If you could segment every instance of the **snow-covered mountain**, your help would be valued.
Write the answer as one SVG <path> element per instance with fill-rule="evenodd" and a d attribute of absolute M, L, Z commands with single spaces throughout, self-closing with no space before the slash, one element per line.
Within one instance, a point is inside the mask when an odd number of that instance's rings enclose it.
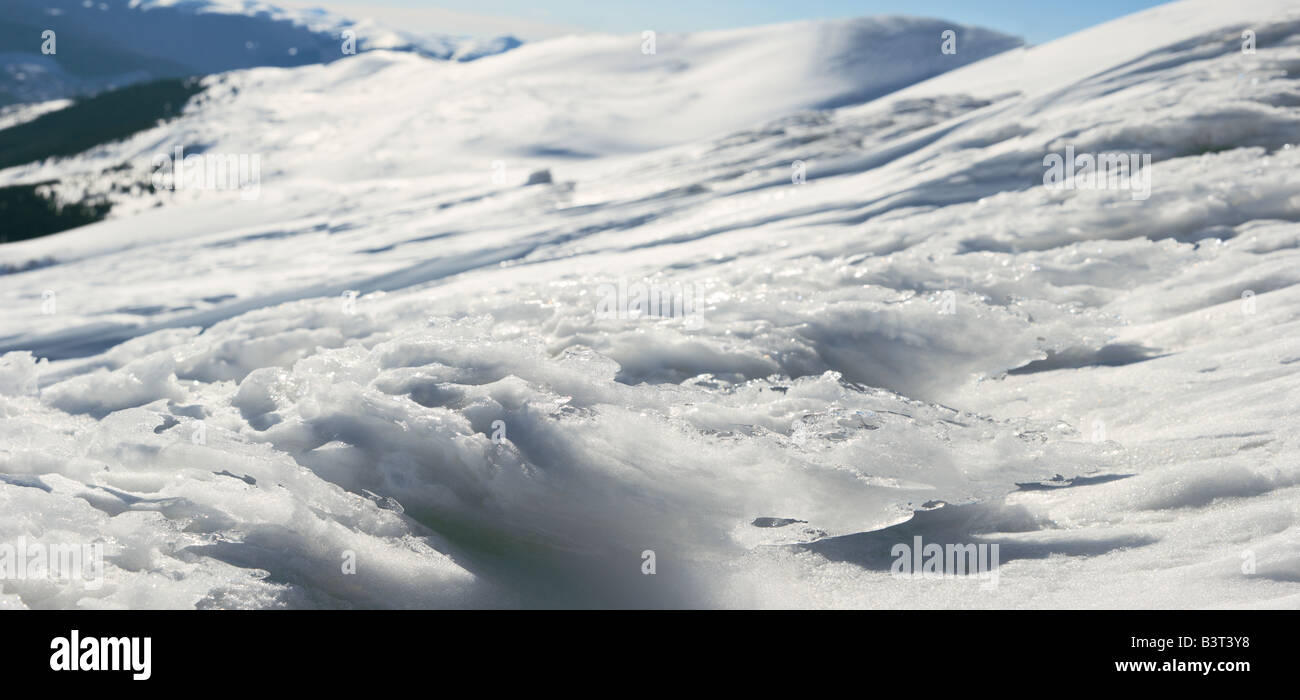
<path fill-rule="evenodd" d="M 377 49 L 410 51 L 434 58 L 463 61 L 505 51 L 521 44 L 515 37 L 480 38 L 414 34 L 386 27 L 369 20 L 353 21 L 322 10 L 285 9 L 255 0 L 7 0 L 0 22 L 0 106 L 65 98 L 150 79 L 202 75 L 259 66 L 296 66 L 333 61 L 344 56 L 347 30 L 355 41 L 346 48 L 360 52 Z"/>
<path fill-rule="evenodd" d="M 258 156 L 255 190 L 188 189 L 123 199 L 110 220 L 0 249 L 0 500 L 0 531 L 40 542 L 101 541 L 108 552 L 103 586 L 3 580 L 0 605 L 12 607 L 617 606 L 940 607 L 1300 606 L 1300 467 L 1294 406 L 1300 385 L 1300 82 L 1300 15 L 1289 2 L 1184 0 L 1028 49 L 994 33 L 932 20 L 885 18 L 655 37 L 556 38 L 463 64 L 380 50 L 324 64 L 214 75 L 180 118 L 77 157 L 0 171 L 0 184 L 94 177 L 107 171 L 150 179 L 158 154 Z M 890 574 L 894 546 L 924 542 L 1000 545 L 998 579 L 907 579 Z M 1151 164 L 1105 188 L 1047 186 L 1046 163 L 1064 153 L 1146 155 Z M 652 292 L 680 305 L 651 310 L 634 302 Z M 955 30 L 956 54 L 942 52 L 946 30 Z"/>

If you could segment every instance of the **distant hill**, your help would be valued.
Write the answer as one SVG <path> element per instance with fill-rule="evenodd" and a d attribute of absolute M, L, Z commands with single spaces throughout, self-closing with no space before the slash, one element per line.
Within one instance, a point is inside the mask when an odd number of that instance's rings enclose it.
<path fill-rule="evenodd" d="M 77 96 L 151 79 L 192 76 L 260 66 L 287 67 L 332 61 L 343 56 L 343 30 L 355 31 L 357 52 L 379 49 L 410 51 L 434 58 L 463 61 L 513 49 L 522 42 L 512 37 L 485 39 L 444 36 L 419 36 L 385 28 L 368 21 L 358 23 L 321 10 L 284 10 L 261 2 L 224 0 L 7 0 L 0 16 L 0 106 Z M 42 52 L 45 30 L 55 31 L 54 54 L 47 55 Z"/>

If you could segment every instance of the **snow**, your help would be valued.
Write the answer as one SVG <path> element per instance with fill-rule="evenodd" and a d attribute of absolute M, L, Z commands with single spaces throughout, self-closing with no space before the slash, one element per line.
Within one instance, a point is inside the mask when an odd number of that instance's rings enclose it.
<path fill-rule="evenodd" d="M 1 248 L 0 289 L 0 533 L 43 541 L 103 541 L 109 553 L 104 586 L 4 580 L 0 607 L 1297 607 L 1300 476 L 1293 406 L 1300 381 L 1300 154 L 1299 15 L 1284 2 L 1175 2 L 1030 49 L 960 26 L 956 57 L 938 52 L 944 21 L 878 18 L 658 37 L 655 55 L 641 53 L 641 36 L 558 38 L 464 64 L 378 50 L 323 65 L 223 73 L 181 119 L 77 158 L 4 170 L 0 184 L 97 172 L 124 162 L 144 175 L 153 154 L 181 145 L 263 156 L 259 199 L 212 191 L 167 192 L 96 225 Z M 1043 187 L 1043 157 L 1066 149 L 1151 153 L 1151 195 Z M 999 543 L 999 582 L 891 577 L 888 548 L 917 534 L 931 541 Z M 598 313 L 602 287 L 617 284 L 700 294 L 692 313 Z M 1240 52 L 1244 27 L 1261 37 L 1256 55 Z M 656 553 L 657 574 L 642 575 L 644 551 Z M 553 181 L 524 184 L 545 168 Z"/>

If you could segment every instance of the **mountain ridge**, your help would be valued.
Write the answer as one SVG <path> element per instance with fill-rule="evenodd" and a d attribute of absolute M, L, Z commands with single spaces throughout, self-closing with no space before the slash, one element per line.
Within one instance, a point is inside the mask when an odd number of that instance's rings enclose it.
<path fill-rule="evenodd" d="M 441 60 L 468 61 L 519 47 L 523 43 L 514 37 L 481 38 L 407 34 L 367 20 L 355 21 L 324 11 L 286 10 L 264 2 L 224 0 L 98 0 L 10 0 L 4 17 L 0 19 L 0 106 L 73 97 L 153 79 L 188 77 L 263 66 L 287 67 L 332 61 L 344 57 L 345 29 L 354 32 L 356 53 L 379 49 L 409 51 Z M 45 31 L 54 31 L 53 55 L 44 55 Z"/>

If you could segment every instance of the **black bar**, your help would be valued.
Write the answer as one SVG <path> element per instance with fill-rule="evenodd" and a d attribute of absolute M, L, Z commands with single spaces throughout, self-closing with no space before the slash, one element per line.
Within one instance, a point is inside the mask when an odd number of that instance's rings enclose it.
<path fill-rule="evenodd" d="M 736 682 L 760 681 L 771 674 L 810 674 L 808 683 L 841 675 L 849 684 L 884 690 L 876 680 L 894 678 L 917 690 L 974 687 L 1042 679 L 1053 684 L 1041 694 L 1064 692 L 1075 682 L 1155 686 L 1230 682 L 1239 686 L 1294 681 L 1297 611 L 1037 611 L 674 612 L 210 611 L 19 611 L 0 614 L 0 664 L 9 679 L 24 678 L 48 689 L 68 684 L 187 687 L 254 684 L 266 676 L 331 683 L 331 677 L 362 678 L 378 673 L 383 685 L 428 681 L 431 673 L 449 681 L 473 668 L 492 670 L 503 679 L 527 673 L 629 673 L 628 681 L 671 673 L 680 689 L 686 668 L 712 675 L 737 674 Z M 134 680 L 132 671 L 52 670 L 52 639 L 70 639 L 74 629 L 81 641 L 89 637 L 150 638 L 149 679 Z M 1116 662 L 1171 662 L 1248 662 L 1247 669 L 1116 671 Z M 1135 644 L 1135 638 L 1172 641 L 1166 649 Z"/>

